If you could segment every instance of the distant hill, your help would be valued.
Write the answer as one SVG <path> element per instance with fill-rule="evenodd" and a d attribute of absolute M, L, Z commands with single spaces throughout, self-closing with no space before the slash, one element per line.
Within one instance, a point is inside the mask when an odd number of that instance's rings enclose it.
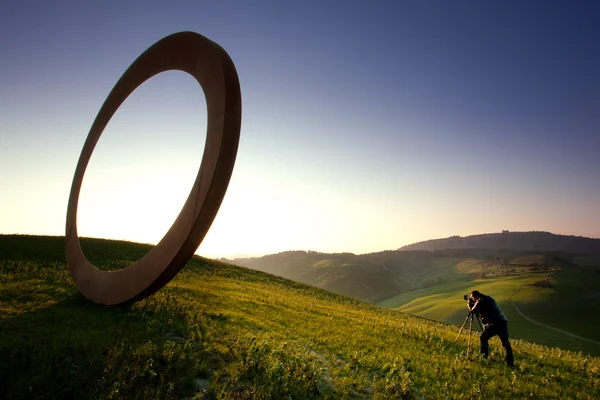
<path fill-rule="evenodd" d="M 405 252 L 390 251 L 365 255 L 357 255 L 349 253 L 341 253 L 335 254 L 301 251 L 289 251 L 257 258 L 235 259 L 233 263 L 308 284 L 337 293 L 347 295 L 362 300 L 374 303 L 402 292 L 420 288 L 420 282 L 430 274 L 437 272 L 440 266 L 436 264 L 436 259 L 440 256 L 427 251 Z"/>
<path fill-rule="evenodd" d="M 478 278 L 505 275 L 509 264 L 536 266 L 524 260 L 535 259 L 540 271 L 546 267 L 551 268 L 558 263 L 568 263 L 579 264 L 587 262 L 595 263 L 598 257 L 593 256 L 587 261 L 584 254 L 600 255 L 600 239 L 594 239 L 557 235 L 544 232 L 509 233 L 477 235 L 464 238 L 457 237 L 427 241 L 404 247 L 400 250 L 358 255 L 350 253 L 323 253 L 308 251 L 290 251 L 254 258 L 235 258 L 233 263 L 318 287 L 333 292 L 350 296 L 373 304 L 402 293 L 456 281 L 468 281 Z"/>
<path fill-rule="evenodd" d="M 399 250 L 403 251 L 412 250 L 427 250 L 431 251 L 447 249 L 501 249 L 521 251 L 560 251 L 572 253 L 600 253 L 600 239 L 596 239 L 577 236 L 558 235 L 547 232 L 509 232 L 474 235 L 464 237 L 456 236 L 440 239 L 436 239 L 424 241 L 401 247 Z"/>
<path fill-rule="evenodd" d="M 402 293 L 455 281 L 467 281 L 487 276 L 499 276 L 508 274 L 520 268 L 539 268 L 540 271 L 552 268 L 558 261 L 578 263 L 582 261 L 573 254 L 556 252 L 542 252 L 535 254 L 529 252 L 506 250 L 466 249 L 453 249 L 440 251 L 389 251 L 359 255 L 347 253 L 334 254 L 300 251 L 292 251 L 255 258 L 235 259 L 233 263 L 318 287 L 333 292 L 350 296 L 367 302 L 374 303 Z M 530 263 L 518 261 L 527 259 L 540 260 Z"/>

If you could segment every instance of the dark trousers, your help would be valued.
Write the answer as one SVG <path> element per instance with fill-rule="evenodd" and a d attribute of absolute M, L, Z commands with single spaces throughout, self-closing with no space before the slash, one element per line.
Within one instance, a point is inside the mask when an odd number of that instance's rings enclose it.
<path fill-rule="evenodd" d="M 480 352 L 487 358 L 489 351 L 488 340 L 496 335 L 498 335 L 504 348 L 506 352 L 506 358 L 505 358 L 507 365 L 512 366 L 513 364 L 513 355 L 511 346 L 509 340 L 508 330 L 507 323 L 502 323 L 496 324 L 487 325 L 482 333 L 480 337 L 481 347 Z"/>

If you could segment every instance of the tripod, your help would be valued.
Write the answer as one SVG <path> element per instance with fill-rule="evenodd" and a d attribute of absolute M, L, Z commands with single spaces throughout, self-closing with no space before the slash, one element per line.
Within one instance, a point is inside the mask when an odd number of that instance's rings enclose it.
<path fill-rule="evenodd" d="M 455 344 L 460 336 L 460 335 L 468 320 L 469 320 L 469 332 L 467 350 L 467 357 L 469 356 L 471 337 L 473 321 L 474 317 L 476 318 L 482 331 L 483 331 L 483 327 L 481 322 L 479 316 L 471 312 L 469 312 L 462 325 L 456 338 L 454 342 Z"/>

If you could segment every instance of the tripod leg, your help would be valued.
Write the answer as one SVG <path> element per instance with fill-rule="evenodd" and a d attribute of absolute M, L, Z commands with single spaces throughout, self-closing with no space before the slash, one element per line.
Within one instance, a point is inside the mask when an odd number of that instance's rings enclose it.
<path fill-rule="evenodd" d="M 483 333 L 483 328 L 482 323 L 478 315 L 476 317 L 480 327 L 480 328 Z"/>
<path fill-rule="evenodd" d="M 469 327 L 469 335 L 468 339 L 467 354 L 467 358 L 468 358 L 470 350 L 470 346 L 472 330 L 473 318 L 472 313 L 471 315 Z"/>
<path fill-rule="evenodd" d="M 456 343 L 463 329 L 466 324 L 466 323 L 469 318 L 470 314 L 468 314 L 463 323 L 455 340 L 454 343 Z"/>

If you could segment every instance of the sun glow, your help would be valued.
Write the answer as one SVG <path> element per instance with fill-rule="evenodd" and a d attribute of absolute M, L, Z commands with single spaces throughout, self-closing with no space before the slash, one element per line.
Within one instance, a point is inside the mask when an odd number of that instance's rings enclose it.
<path fill-rule="evenodd" d="M 206 104 L 200 87 L 192 78 L 183 73 L 165 73 L 146 82 L 126 101 L 110 122 L 98 143 L 85 175 L 79 200 L 78 221 L 79 236 L 84 236 L 130 240 L 155 244 L 163 237 L 179 213 L 189 194 L 200 165 L 206 133 Z M 149 112 L 146 107 L 163 109 L 162 113 Z"/>

